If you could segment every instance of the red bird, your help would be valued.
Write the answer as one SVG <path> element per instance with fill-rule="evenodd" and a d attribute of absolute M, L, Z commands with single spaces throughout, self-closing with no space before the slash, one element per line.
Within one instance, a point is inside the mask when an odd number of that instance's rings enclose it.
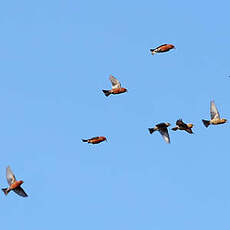
<path fill-rule="evenodd" d="M 83 142 L 87 142 L 93 144 L 97 144 L 104 141 L 107 141 L 106 137 L 102 136 L 96 136 L 98 137 L 94 137 L 89 139 L 82 139 Z"/>
<path fill-rule="evenodd" d="M 173 49 L 176 47 L 174 45 L 170 44 L 164 44 L 162 45 L 157 47 L 153 49 L 150 49 L 150 51 L 152 54 L 153 55 L 156 53 L 160 53 L 170 51 L 168 50 Z"/>
<path fill-rule="evenodd" d="M 3 188 L 2 190 L 6 196 L 12 189 L 16 194 L 17 194 L 23 197 L 27 197 L 28 196 L 21 187 L 21 184 L 25 183 L 21 180 L 17 181 L 15 177 L 15 176 L 11 170 L 9 166 L 8 166 L 6 170 L 6 175 L 7 181 L 9 185 L 9 187 L 7 188 Z"/>
<path fill-rule="evenodd" d="M 122 88 L 120 83 L 114 76 L 110 75 L 110 78 L 109 78 L 112 84 L 112 89 L 110 90 L 102 90 L 105 95 L 105 96 L 109 96 L 111 94 L 119 94 L 127 92 L 127 89 L 126 88 Z"/>

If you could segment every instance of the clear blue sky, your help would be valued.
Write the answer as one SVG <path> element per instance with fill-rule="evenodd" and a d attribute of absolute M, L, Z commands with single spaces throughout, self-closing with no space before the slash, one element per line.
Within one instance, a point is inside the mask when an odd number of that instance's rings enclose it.
<path fill-rule="evenodd" d="M 230 50 L 229 9 L 230 5 L 228 1 L 217 1 L 215 5 L 209 1 L 184 2 L 180 1 L 112 1 L 23 1 L 2 2 L 0 12 L 1 35 L 0 40 L 0 106 L 0 149 L 1 153 L 0 168 L 1 187 L 6 187 L 5 168 L 10 165 L 17 178 L 24 180 L 23 187 L 30 197 L 24 199 L 11 192 L 7 197 L 0 193 L 1 204 L 0 215 L 2 229 L 39 230 L 58 229 L 105 230 L 179 230 L 230 229 L 229 215 L 230 209 L 230 182 L 229 123 L 221 126 L 205 128 L 200 119 L 209 119 L 209 102 L 214 99 L 221 115 L 230 120 L 230 108 L 229 97 L 230 79 L 229 56 Z M 159 122 L 169 122 L 173 124 L 179 118 L 194 123 L 194 136 L 181 131 L 176 132 L 170 131 L 171 145 L 165 143 L 159 133 L 149 134 L 148 128 Z M 110 74 L 115 75 L 128 90 L 126 94 L 105 97 L 101 90 L 111 88 L 108 78 Z M 149 49 L 165 43 L 175 44 L 176 49 L 167 53 L 151 56 Z M 81 138 L 88 138 L 99 135 L 107 136 L 108 141 L 94 146 L 81 142 Z"/>

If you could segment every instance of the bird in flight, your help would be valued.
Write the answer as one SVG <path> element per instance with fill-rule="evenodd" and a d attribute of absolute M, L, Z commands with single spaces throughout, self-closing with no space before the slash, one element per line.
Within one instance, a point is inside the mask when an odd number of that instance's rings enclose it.
<path fill-rule="evenodd" d="M 160 53 L 169 51 L 170 50 L 175 48 L 175 46 L 171 44 L 164 44 L 162 45 L 152 49 L 150 49 L 150 51 L 152 54 L 153 55 L 156 53 Z"/>
<path fill-rule="evenodd" d="M 120 82 L 113 76 L 111 74 L 109 78 L 112 84 L 112 89 L 110 90 L 102 90 L 105 95 L 105 96 L 109 96 L 111 94 L 119 94 L 127 92 L 127 89 L 126 88 L 122 88 Z"/>
<path fill-rule="evenodd" d="M 159 131 L 163 138 L 166 142 L 166 143 L 170 143 L 170 139 L 167 127 L 171 125 L 170 123 L 166 122 L 164 123 L 160 123 L 155 126 L 156 127 L 150 128 L 149 129 L 150 134 L 151 134 L 156 131 Z"/>
<path fill-rule="evenodd" d="M 184 130 L 189 133 L 192 134 L 193 134 L 192 128 L 193 126 L 193 124 L 187 124 L 182 121 L 182 119 L 180 119 L 176 121 L 176 127 L 172 128 L 173 131 L 175 131 L 179 129 L 180 130 Z"/>
<path fill-rule="evenodd" d="M 227 122 L 227 119 L 223 118 L 220 118 L 220 115 L 218 111 L 214 102 L 215 101 L 211 101 L 210 106 L 210 110 L 211 120 L 202 120 L 202 121 L 205 126 L 206 127 L 207 127 L 212 124 L 213 125 L 223 124 Z"/>
<path fill-rule="evenodd" d="M 96 136 L 98 137 L 93 137 L 89 139 L 82 139 L 83 142 L 85 142 L 93 144 L 97 144 L 104 141 L 107 141 L 106 137 L 102 136 Z"/>
<path fill-rule="evenodd" d="M 2 190 L 6 196 L 10 191 L 14 191 L 17 194 L 23 197 L 27 197 L 28 196 L 25 192 L 21 187 L 21 186 L 24 182 L 21 180 L 17 181 L 15 177 L 15 176 L 11 170 L 9 166 L 6 169 L 6 175 L 7 181 L 9 185 L 9 187 L 7 188 L 3 188 Z"/>

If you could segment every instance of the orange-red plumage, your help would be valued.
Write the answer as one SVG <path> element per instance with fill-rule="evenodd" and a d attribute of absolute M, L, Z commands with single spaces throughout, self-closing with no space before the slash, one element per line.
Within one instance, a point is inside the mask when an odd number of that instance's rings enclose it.
<path fill-rule="evenodd" d="M 23 197 L 27 197 L 28 196 L 25 192 L 21 187 L 21 186 L 24 182 L 21 180 L 17 181 L 15 176 L 11 170 L 9 166 L 8 166 L 6 170 L 6 175 L 7 181 L 9 185 L 9 187 L 7 188 L 3 188 L 2 190 L 6 196 L 10 191 L 14 191 L 17 194 Z"/>
<path fill-rule="evenodd" d="M 110 75 L 110 78 L 109 78 L 112 84 L 112 89 L 110 90 L 102 90 L 105 95 L 105 96 L 109 96 L 111 94 L 119 94 L 127 92 L 127 89 L 126 88 L 122 88 L 120 83 L 114 76 Z"/>
<path fill-rule="evenodd" d="M 10 191 L 11 190 L 18 188 L 20 185 L 24 183 L 21 179 L 20 181 L 17 181 L 10 185 L 9 189 L 10 187 Z"/>
<path fill-rule="evenodd" d="M 82 139 L 83 142 L 87 142 L 93 144 L 98 144 L 99 143 L 107 140 L 106 137 L 102 136 L 97 136 L 99 137 L 95 137 L 88 139 Z"/>
<path fill-rule="evenodd" d="M 171 44 L 164 44 L 162 45 L 157 47 L 153 49 L 150 49 L 150 50 L 153 56 L 155 53 L 159 53 L 166 52 L 174 48 L 175 48 L 175 46 Z"/>
<path fill-rule="evenodd" d="M 110 92 L 112 94 L 120 94 L 128 91 L 127 90 L 126 88 L 113 88 L 115 89 L 111 89 Z"/>

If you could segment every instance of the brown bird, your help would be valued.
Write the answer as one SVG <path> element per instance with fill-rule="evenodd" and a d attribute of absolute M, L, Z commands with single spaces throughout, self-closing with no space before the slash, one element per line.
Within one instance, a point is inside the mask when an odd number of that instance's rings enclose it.
<path fill-rule="evenodd" d="M 193 124 L 187 124 L 182 121 L 182 119 L 180 119 L 176 121 L 176 127 L 172 128 L 173 131 L 175 131 L 179 129 L 180 130 L 184 130 L 189 133 L 192 134 L 193 134 L 192 130 Z"/>
<path fill-rule="evenodd" d="M 111 74 L 109 78 L 112 84 L 112 89 L 110 90 L 102 90 L 105 95 L 105 96 L 109 96 L 111 94 L 119 94 L 127 92 L 127 89 L 126 88 L 122 88 L 120 82 L 113 76 Z"/>
<path fill-rule="evenodd" d="M 220 118 L 220 115 L 215 105 L 214 101 L 211 101 L 210 106 L 210 110 L 211 120 L 202 120 L 202 121 L 205 126 L 206 127 L 207 127 L 211 124 L 214 125 L 223 124 L 227 122 L 227 119 L 223 118 Z"/>
<path fill-rule="evenodd" d="M 12 190 L 17 194 L 23 197 L 27 197 L 28 196 L 21 187 L 21 184 L 25 183 L 21 180 L 17 181 L 15 177 L 15 176 L 11 170 L 9 166 L 6 169 L 6 175 L 7 181 L 9 185 L 9 187 L 7 188 L 3 188 L 2 190 L 6 196 L 11 190 Z"/>
<path fill-rule="evenodd" d="M 153 49 L 150 49 L 150 51 L 152 54 L 153 55 L 156 53 L 160 53 L 170 51 L 168 50 L 173 49 L 176 47 L 174 45 L 170 44 L 164 44 L 162 45 L 157 47 Z"/>
<path fill-rule="evenodd" d="M 102 136 L 96 136 L 98 137 L 93 137 L 89 139 L 82 139 L 83 142 L 87 142 L 93 144 L 97 144 L 104 141 L 107 141 L 106 137 Z"/>
<path fill-rule="evenodd" d="M 161 123 L 157 124 L 154 128 L 149 128 L 149 130 L 150 134 L 151 134 L 156 131 L 159 131 L 163 138 L 167 143 L 170 143 L 170 139 L 167 127 L 171 125 L 171 124 L 167 122 L 165 123 Z"/>

